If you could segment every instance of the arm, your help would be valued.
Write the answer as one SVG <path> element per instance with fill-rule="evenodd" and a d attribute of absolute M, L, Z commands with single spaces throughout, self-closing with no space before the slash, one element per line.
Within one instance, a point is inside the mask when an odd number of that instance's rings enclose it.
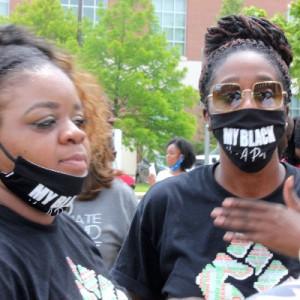
<path fill-rule="evenodd" d="M 156 176 L 152 173 L 149 173 L 148 177 L 148 181 L 151 186 L 155 184 L 156 180 L 155 179 Z"/>
<path fill-rule="evenodd" d="M 295 258 L 299 258 L 300 240 L 300 201 L 293 188 L 293 178 L 289 177 L 285 183 L 283 193 L 287 206 L 284 205 L 271 203 L 260 200 L 248 200 L 236 198 L 226 198 L 223 202 L 222 207 L 215 208 L 211 214 L 215 221 L 215 225 L 229 230 L 224 236 L 224 240 L 229 242 L 235 239 L 242 240 L 249 240 L 263 244 L 270 249 Z"/>

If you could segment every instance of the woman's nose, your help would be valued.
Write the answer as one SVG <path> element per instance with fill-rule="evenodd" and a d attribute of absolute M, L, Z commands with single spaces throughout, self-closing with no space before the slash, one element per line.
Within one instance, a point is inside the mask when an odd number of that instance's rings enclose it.
<path fill-rule="evenodd" d="M 74 123 L 72 120 L 68 120 L 62 128 L 60 134 L 60 142 L 63 143 L 72 143 L 77 144 L 82 142 L 86 137 L 86 135 L 84 131 L 75 124 Z"/>
<path fill-rule="evenodd" d="M 252 96 L 252 91 L 251 89 L 247 89 L 243 91 L 242 95 L 243 99 L 242 103 L 240 107 L 243 108 L 256 108 L 256 104 Z"/>

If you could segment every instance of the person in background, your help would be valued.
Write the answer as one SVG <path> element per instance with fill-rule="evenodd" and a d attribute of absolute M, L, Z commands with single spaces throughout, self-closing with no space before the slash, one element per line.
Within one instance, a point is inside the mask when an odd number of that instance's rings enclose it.
<path fill-rule="evenodd" d="M 282 161 L 287 162 L 291 164 L 300 168 L 300 117 L 293 117 L 295 118 L 291 118 L 291 123 L 290 121 L 288 122 L 287 131 L 287 145 L 284 149 L 281 159 Z"/>
<path fill-rule="evenodd" d="M 279 161 L 277 148 L 284 134 L 289 110 L 288 104 L 291 98 L 291 82 L 289 74 L 289 67 L 293 58 L 290 46 L 281 28 L 265 19 L 241 15 L 230 15 L 219 20 L 217 25 L 208 28 L 205 37 L 204 59 L 199 84 L 199 88 L 205 122 L 216 138 L 220 152 L 220 161 L 212 165 L 205 165 L 153 185 L 142 199 L 138 207 L 127 236 L 110 274 L 128 290 L 133 299 L 204 299 L 208 300 L 225 299 L 244 299 L 260 291 L 269 289 L 288 280 L 293 280 L 300 275 L 300 260 L 273 251 L 267 247 L 253 241 L 223 240 L 226 230 L 215 225 L 211 215 L 214 209 L 221 206 L 225 198 L 239 197 L 246 198 L 254 204 L 259 198 L 283 207 L 283 185 L 288 177 L 295 176 L 295 193 L 300 195 L 300 170 L 286 163 Z M 280 212 L 276 215 L 280 221 Z"/>
<path fill-rule="evenodd" d="M 293 141 L 294 133 L 294 120 L 289 114 L 286 124 L 286 126 L 284 135 L 278 147 L 278 155 L 280 160 L 285 161 L 284 157 L 284 153 L 288 145 L 292 138 Z"/>
<path fill-rule="evenodd" d="M 81 191 L 86 177 L 91 156 L 90 152 L 101 146 L 91 133 L 98 130 L 106 136 L 108 128 L 103 121 L 106 115 L 97 101 L 98 89 L 96 82 L 90 75 L 75 69 L 71 60 L 67 54 L 56 49 L 51 44 L 29 32 L 25 28 L 12 25 L 0 25 L 0 71 L 1 75 L 0 90 L 0 166 L 1 170 L 0 177 L 0 287 L 2 299 L 28 300 L 55 299 L 129 299 L 111 278 L 98 250 L 89 236 L 64 212 Z"/>
<path fill-rule="evenodd" d="M 114 159 L 114 148 L 111 147 L 110 132 L 108 143 L 104 143 L 107 138 L 103 140 L 103 145 L 95 150 L 92 154 L 92 160 L 89 168 L 89 172 L 83 190 L 73 203 L 68 212 L 77 223 L 82 226 L 91 237 L 100 251 L 106 266 L 110 269 L 114 262 L 122 245 L 138 203 L 135 194 L 131 188 L 116 176 L 115 170 L 111 167 L 111 163 Z M 108 105 L 105 97 L 98 98 L 99 105 L 104 106 Z M 108 118 L 108 122 L 112 127 L 111 119 Z M 104 127 L 107 122 L 104 119 Z"/>
<path fill-rule="evenodd" d="M 161 171 L 156 175 L 150 172 L 148 176 L 148 181 L 150 185 L 154 185 L 153 184 L 169 177 L 183 173 L 194 165 L 196 158 L 195 151 L 191 143 L 185 139 L 176 137 L 172 139 L 167 143 L 166 148 L 166 161 L 169 169 Z"/>

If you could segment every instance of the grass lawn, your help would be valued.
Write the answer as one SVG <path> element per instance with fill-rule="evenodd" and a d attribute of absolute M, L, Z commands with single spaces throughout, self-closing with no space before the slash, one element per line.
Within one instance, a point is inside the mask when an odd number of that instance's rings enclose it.
<path fill-rule="evenodd" d="M 135 190 L 133 191 L 138 192 L 147 192 L 150 187 L 150 185 L 146 183 L 136 183 L 135 186 Z"/>

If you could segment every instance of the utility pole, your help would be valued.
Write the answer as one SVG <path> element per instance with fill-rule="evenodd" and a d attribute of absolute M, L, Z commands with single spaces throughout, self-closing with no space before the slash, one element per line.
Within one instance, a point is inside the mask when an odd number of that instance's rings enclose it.
<path fill-rule="evenodd" d="M 78 44 L 81 48 L 82 44 L 82 28 L 81 30 L 82 24 L 82 0 L 78 0 L 78 38 L 77 36 L 78 40 Z"/>
<path fill-rule="evenodd" d="M 210 134 L 208 130 L 207 126 L 205 126 L 205 131 L 204 148 L 204 165 L 208 165 L 209 163 L 210 144 Z M 201 62 L 202 67 L 205 61 L 205 58 L 204 49 L 202 49 L 201 58 Z"/>

